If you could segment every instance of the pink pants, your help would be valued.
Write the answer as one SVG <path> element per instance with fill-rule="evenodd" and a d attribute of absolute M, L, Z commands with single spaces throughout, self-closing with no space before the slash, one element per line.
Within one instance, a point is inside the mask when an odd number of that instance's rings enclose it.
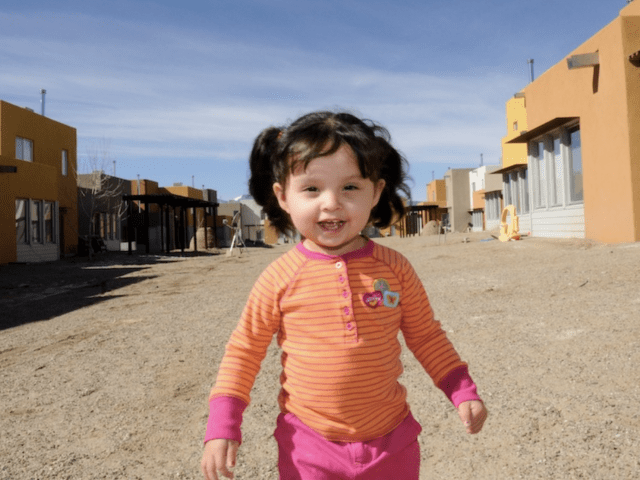
<path fill-rule="evenodd" d="M 421 430 L 420 424 L 410 415 L 395 429 L 387 435 L 365 442 L 331 442 L 305 425 L 294 414 L 289 413 L 278 416 L 276 432 L 274 434 L 279 446 L 279 471 L 281 480 L 387 480 L 392 479 L 419 480 L 420 450 L 417 437 Z"/>

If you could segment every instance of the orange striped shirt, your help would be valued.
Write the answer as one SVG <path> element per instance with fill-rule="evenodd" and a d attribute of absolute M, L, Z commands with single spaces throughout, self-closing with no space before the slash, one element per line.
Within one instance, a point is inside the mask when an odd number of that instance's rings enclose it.
<path fill-rule="evenodd" d="M 437 385 L 455 368 L 465 366 L 435 318 L 424 288 L 415 271 L 406 258 L 393 250 L 370 241 L 363 248 L 338 257 L 311 252 L 300 244 L 267 267 L 254 286 L 239 322 L 228 343 L 210 399 L 223 396 L 235 397 L 249 404 L 253 384 L 274 333 L 282 350 L 281 388 L 279 402 L 282 412 L 292 412 L 307 425 L 332 441 L 366 441 L 386 434 L 393 430 L 407 415 L 406 389 L 397 381 L 403 370 L 400 359 L 401 347 L 397 334 L 402 331 L 407 345 Z"/>

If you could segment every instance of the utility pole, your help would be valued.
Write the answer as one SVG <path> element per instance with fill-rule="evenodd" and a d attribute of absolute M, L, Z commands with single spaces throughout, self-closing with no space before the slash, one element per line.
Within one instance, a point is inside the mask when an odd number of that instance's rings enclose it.
<path fill-rule="evenodd" d="M 45 116 L 45 101 L 46 89 L 41 89 L 41 115 L 44 116 Z"/>

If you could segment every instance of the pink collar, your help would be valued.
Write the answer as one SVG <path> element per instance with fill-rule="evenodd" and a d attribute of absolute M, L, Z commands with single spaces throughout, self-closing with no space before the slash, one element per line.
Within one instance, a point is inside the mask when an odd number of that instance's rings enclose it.
<path fill-rule="evenodd" d="M 372 240 L 368 239 L 367 243 L 361 248 L 351 251 L 341 255 L 329 255 L 309 250 L 301 242 L 296 245 L 297 250 L 310 259 L 321 260 L 335 260 L 336 258 L 340 258 L 346 261 L 353 259 L 368 257 L 372 255 L 375 244 Z"/>

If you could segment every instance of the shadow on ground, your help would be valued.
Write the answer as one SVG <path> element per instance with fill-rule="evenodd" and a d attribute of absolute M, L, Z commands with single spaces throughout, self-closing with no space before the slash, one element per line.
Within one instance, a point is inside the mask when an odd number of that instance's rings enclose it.
<path fill-rule="evenodd" d="M 46 320 L 95 304 L 118 297 L 117 290 L 123 287 L 150 279 L 155 277 L 150 275 L 138 274 L 134 276 L 129 274 L 147 269 L 152 265 L 176 261 L 180 256 L 130 255 L 110 252 L 95 257 L 90 261 L 86 258 L 76 258 L 41 264 L 12 264 L 0 266 L 0 331 L 28 323 Z"/>

